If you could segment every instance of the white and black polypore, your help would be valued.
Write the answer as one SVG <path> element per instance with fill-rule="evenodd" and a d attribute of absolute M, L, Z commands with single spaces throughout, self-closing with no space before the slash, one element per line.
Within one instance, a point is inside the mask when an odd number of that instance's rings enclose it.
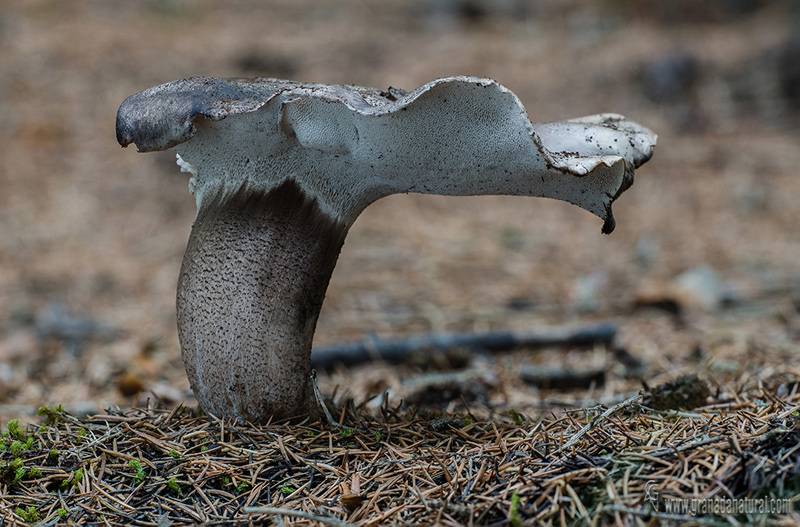
<path fill-rule="evenodd" d="M 608 114 L 546 124 L 532 124 L 516 95 L 490 79 L 453 77 L 433 81 L 411 92 L 344 86 L 311 85 L 272 79 L 234 80 L 191 78 L 154 87 L 125 99 L 117 115 L 117 140 L 124 146 L 134 142 L 142 152 L 175 148 L 182 169 L 193 173 L 189 186 L 199 206 L 179 278 L 177 301 L 179 336 L 189 380 L 203 409 L 216 415 L 256 422 L 315 413 L 310 381 L 310 357 L 313 334 L 327 286 L 348 229 L 367 205 L 389 194 L 413 192 L 446 195 L 516 195 L 549 197 L 573 203 L 604 219 L 603 232 L 613 231 L 612 202 L 633 183 L 633 171 L 651 157 L 657 139 L 649 130 L 621 116 Z"/>

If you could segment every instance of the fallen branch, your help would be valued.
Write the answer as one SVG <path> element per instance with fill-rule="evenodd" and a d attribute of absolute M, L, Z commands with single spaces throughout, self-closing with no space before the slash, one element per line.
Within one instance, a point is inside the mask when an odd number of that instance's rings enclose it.
<path fill-rule="evenodd" d="M 519 369 L 519 375 L 522 380 L 527 383 L 541 388 L 554 390 L 581 389 L 585 389 L 592 386 L 599 387 L 604 386 L 606 378 L 606 372 L 605 368 L 599 368 L 575 370 L 559 367 L 551 367 L 545 368 L 534 366 L 521 366 Z"/>
<path fill-rule="evenodd" d="M 589 346 L 599 344 L 610 346 L 616 335 L 617 327 L 610 323 L 581 327 L 559 327 L 527 332 L 498 331 L 483 334 L 465 333 L 434 333 L 407 338 L 386 340 L 374 337 L 364 341 L 340 344 L 314 349 L 311 356 L 312 369 L 329 371 L 337 364 L 349 366 L 372 361 L 381 361 L 393 364 L 405 362 L 412 354 L 420 352 L 441 352 L 453 348 L 467 348 L 492 352 L 507 351 L 519 348 L 534 348 L 550 346 Z"/>

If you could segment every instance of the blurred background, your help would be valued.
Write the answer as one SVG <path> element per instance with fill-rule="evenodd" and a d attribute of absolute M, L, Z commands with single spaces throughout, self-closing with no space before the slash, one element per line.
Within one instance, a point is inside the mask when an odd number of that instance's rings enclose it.
<path fill-rule="evenodd" d="M 593 395 L 620 393 L 688 371 L 699 371 L 719 386 L 732 388 L 773 377 L 797 378 L 800 332 L 800 3 L 775 0 L 286 0 L 252 1 L 3 0 L 0 4 L 0 414 L 2 418 L 47 403 L 88 410 L 153 401 L 169 404 L 191 399 L 180 356 L 173 310 L 177 275 L 194 214 L 194 202 L 171 152 L 140 155 L 115 143 L 115 112 L 125 97 L 156 84 L 190 76 L 246 77 L 267 76 L 314 82 L 411 89 L 436 78 L 458 74 L 491 77 L 517 93 L 535 122 L 606 112 L 623 113 L 660 134 L 655 157 L 637 173 L 635 185 L 615 204 L 617 231 L 601 236 L 601 220 L 562 202 L 503 197 L 451 198 L 410 195 L 387 198 L 366 209 L 348 236 L 319 321 L 315 345 L 360 339 L 372 334 L 388 338 L 434 331 L 479 331 L 612 321 L 620 326 L 616 355 L 601 349 L 520 351 L 492 362 L 480 396 L 487 403 L 533 404 L 553 394 L 521 383 L 511 374 L 520 362 L 542 367 L 596 364 L 608 371 L 604 383 L 590 387 Z M 372 396 L 429 366 L 409 365 L 397 368 L 374 365 L 322 377 L 323 390 L 345 385 L 359 401 Z"/>

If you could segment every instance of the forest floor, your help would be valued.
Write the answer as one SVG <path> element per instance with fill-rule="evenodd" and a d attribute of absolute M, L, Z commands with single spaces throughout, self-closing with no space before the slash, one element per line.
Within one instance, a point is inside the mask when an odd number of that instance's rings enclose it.
<path fill-rule="evenodd" d="M 141 524 L 242 521 L 265 517 L 243 507 L 268 505 L 358 524 L 550 522 L 571 523 L 581 516 L 602 525 L 668 522 L 665 499 L 681 497 L 787 497 L 798 487 L 796 416 L 800 375 L 800 125 L 800 15 L 792 2 L 516 2 L 319 0 L 255 2 L 53 2 L 41 0 L 0 5 L 0 398 L 2 428 L 19 418 L 23 430 L 8 433 L 0 478 L 0 517 L 20 522 L 30 505 L 42 518 L 80 523 Z M 610 323 L 617 330 L 612 343 L 521 348 L 491 355 L 474 349 L 418 354 L 402 365 L 372 363 L 319 373 L 319 383 L 346 429 L 326 425 L 234 427 L 198 416 L 180 357 L 174 310 L 175 285 L 195 206 L 171 152 L 142 155 L 117 145 L 114 134 L 115 111 L 125 97 L 156 84 L 192 75 L 281 77 L 314 82 L 411 89 L 433 79 L 458 74 L 492 77 L 518 94 L 535 122 L 613 111 L 632 118 L 659 133 L 657 152 L 615 206 L 617 230 L 604 237 L 599 219 L 561 202 L 504 197 L 454 198 L 408 195 L 388 197 L 367 208 L 350 231 L 331 283 L 317 328 L 315 347 L 366 339 L 402 338 L 433 332 L 533 331 Z M 703 522 L 743 520 L 742 514 L 684 514 L 679 519 Z M 799 516 L 783 512 L 750 516 L 748 520 L 790 524 Z M 63 405 L 42 430 L 36 409 Z M 650 481 L 657 483 L 660 512 L 647 502 Z M 690 403 L 656 403 L 675 390 Z M 32 448 L 12 454 L 14 438 L 22 444 Z M 544 373 L 532 380 L 522 370 Z"/>

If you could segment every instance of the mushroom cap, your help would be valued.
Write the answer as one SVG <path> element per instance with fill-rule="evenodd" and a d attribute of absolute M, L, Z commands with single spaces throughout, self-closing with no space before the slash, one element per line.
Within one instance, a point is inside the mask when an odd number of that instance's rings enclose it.
<path fill-rule="evenodd" d="M 604 219 L 604 233 L 615 227 L 610 204 L 633 183 L 633 170 L 651 158 L 657 137 L 647 129 L 619 115 L 606 114 L 552 123 L 532 124 L 523 105 L 512 92 L 490 79 L 461 76 L 434 80 L 406 94 L 400 90 L 309 84 L 267 78 L 222 80 L 205 77 L 184 79 L 151 88 L 125 99 L 117 114 L 117 139 L 123 147 L 133 142 L 142 153 L 176 147 L 184 169 L 196 174 L 192 181 L 198 206 L 206 193 L 218 195 L 220 188 L 234 192 L 246 185 L 270 191 L 291 178 L 331 217 L 350 225 L 367 204 L 392 193 L 415 192 L 447 195 L 507 194 L 549 197 L 574 203 Z"/>

